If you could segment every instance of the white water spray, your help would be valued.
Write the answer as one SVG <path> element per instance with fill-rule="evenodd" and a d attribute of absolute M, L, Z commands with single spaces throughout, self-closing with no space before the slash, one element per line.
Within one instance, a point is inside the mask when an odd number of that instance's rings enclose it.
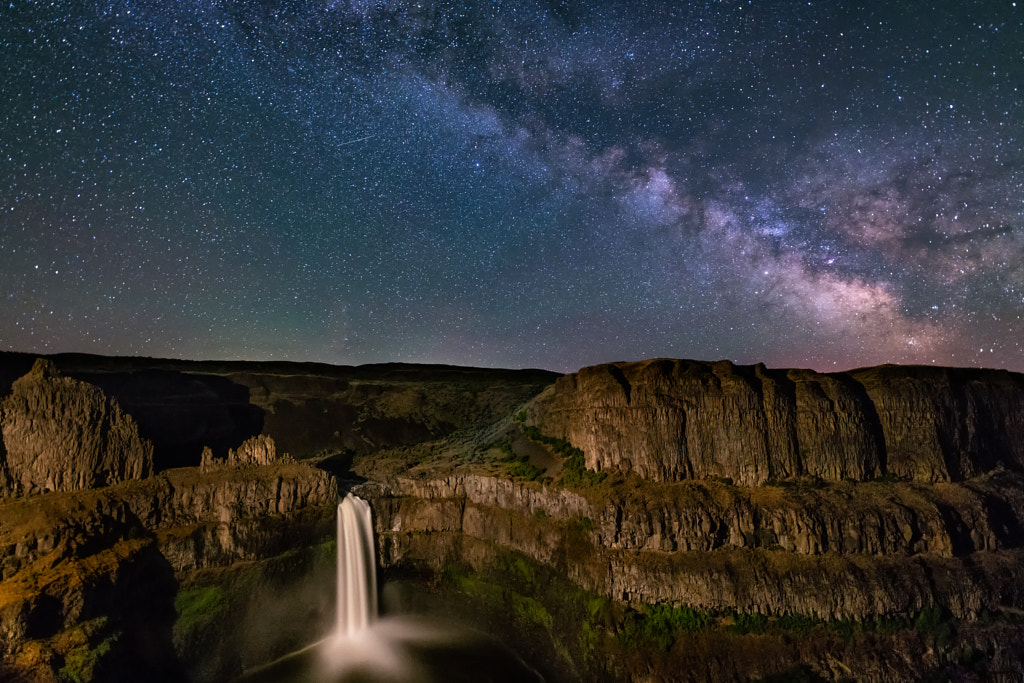
<path fill-rule="evenodd" d="M 375 559 L 372 525 L 372 512 L 368 502 L 349 493 L 344 498 L 337 508 L 337 599 L 336 636 L 340 638 L 351 637 L 365 630 L 377 618 L 377 593 Z"/>
<path fill-rule="evenodd" d="M 393 616 L 377 620 L 376 561 L 373 542 L 372 513 L 369 503 L 348 493 L 337 508 L 337 611 L 334 635 L 244 674 L 237 683 L 270 683 L 297 682 L 340 683 L 350 681 L 401 683 L 463 682 L 482 680 L 534 681 L 543 683 L 543 679 L 510 651 L 479 633 L 413 616 Z"/>

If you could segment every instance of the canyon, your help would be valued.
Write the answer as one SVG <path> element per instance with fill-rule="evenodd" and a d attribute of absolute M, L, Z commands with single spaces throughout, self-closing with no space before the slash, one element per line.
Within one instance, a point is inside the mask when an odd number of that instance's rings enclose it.
<path fill-rule="evenodd" d="M 220 681 L 324 636 L 334 619 L 334 511 L 340 493 L 354 492 L 372 505 L 384 610 L 444 615 L 498 635 L 549 680 L 1018 680 L 1024 667 L 1024 591 L 1024 377 L 1005 371 L 893 366 L 832 373 L 665 359 L 594 366 L 570 374 L 394 364 L 351 368 L 309 364 L 222 362 L 0 354 L 3 440 L 0 515 L 0 677 L 22 680 L 126 680 L 139 671 L 164 671 L 167 680 Z"/>

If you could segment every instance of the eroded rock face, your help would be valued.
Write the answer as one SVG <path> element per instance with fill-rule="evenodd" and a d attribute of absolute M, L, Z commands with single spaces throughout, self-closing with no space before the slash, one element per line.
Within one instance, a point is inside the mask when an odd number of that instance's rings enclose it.
<path fill-rule="evenodd" d="M 215 458 L 211 449 L 207 447 L 203 449 L 200 462 L 200 471 L 204 473 L 210 472 L 222 467 L 235 467 L 266 466 L 278 463 L 295 462 L 288 453 L 278 454 L 275 440 L 269 435 L 261 434 L 248 439 L 241 444 L 238 449 L 229 449 L 226 459 Z"/>
<path fill-rule="evenodd" d="M 107 396 L 97 387 L 60 375 L 49 360 L 39 359 L 28 374 L 14 382 L 11 394 L 2 401 L 2 430 L 9 487 L 14 492 L 28 493 L 79 490 L 149 476 L 153 471 L 152 445 L 140 436 L 133 418 L 123 412 L 115 400 Z"/>
<path fill-rule="evenodd" d="M 292 460 L 288 454 L 278 454 L 274 439 L 270 436 L 265 434 L 252 437 L 241 444 L 237 450 L 229 449 L 227 460 L 229 464 L 262 466 L 271 464 L 275 462 Z"/>
<path fill-rule="evenodd" d="M 1001 462 L 1019 468 L 1024 462 L 1024 376 L 1004 371 L 898 366 L 879 366 L 849 373 L 852 378 L 864 387 L 873 404 L 885 445 L 886 469 L 900 476 L 928 482 L 964 480 L 990 470 Z"/>
<path fill-rule="evenodd" d="M 808 475 L 828 481 L 867 480 L 889 473 L 922 482 L 960 481 L 1003 464 L 1014 469 L 1024 467 L 1024 377 L 1003 371 L 886 366 L 847 373 L 824 374 L 806 370 L 769 370 L 764 365 L 738 366 L 726 361 L 713 363 L 679 360 L 656 360 L 589 367 L 561 378 L 534 401 L 529 419 L 547 435 L 565 438 L 585 452 L 588 468 L 629 472 L 654 481 L 715 478 L 730 479 L 741 485 L 756 486 L 769 480 Z"/>
<path fill-rule="evenodd" d="M 1004 528 L 1020 529 L 1024 519 L 1022 475 L 1004 471 L 964 483 L 922 487 L 915 484 L 845 483 L 804 490 L 771 487 L 769 491 L 706 483 L 646 484 L 647 496 L 594 500 L 560 488 L 470 474 L 423 480 L 400 477 L 388 485 L 364 484 L 355 491 L 372 501 L 383 566 L 420 562 L 441 570 L 451 561 L 486 564 L 507 548 L 564 571 L 577 585 L 625 602 L 686 604 L 706 609 L 729 609 L 767 614 L 795 613 L 862 619 L 888 614 L 911 614 L 936 601 L 960 617 L 1022 603 L 1013 566 L 1022 558 L 1020 533 L 1006 534 Z"/>
<path fill-rule="evenodd" d="M 175 575 L 180 577 L 201 568 L 222 567 L 269 558 L 332 537 L 338 486 L 330 475 L 305 463 L 280 463 L 262 468 L 223 468 L 211 475 L 201 475 L 196 468 L 175 469 L 141 481 L 56 497 L 43 496 L 3 501 L 0 505 L 0 581 L 8 589 L 0 594 L 0 661 L 27 639 L 48 637 L 63 627 L 108 611 L 121 615 L 132 609 L 131 599 L 153 604 L 154 595 L 131 596 L 122 593 L 126 578 L 145 591 L 161 572 L 173 596 Z M 44 621 L 37 617 L 42 611 L 50 615 Z"/>

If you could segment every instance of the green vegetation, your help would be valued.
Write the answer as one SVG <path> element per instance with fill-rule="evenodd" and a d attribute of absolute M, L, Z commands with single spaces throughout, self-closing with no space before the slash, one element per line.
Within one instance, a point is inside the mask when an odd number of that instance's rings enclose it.
<path fill-rule="evenodd" d="M 586 468 L 583 450 L 573 447 L 567 440 L 544 435 L 535 425 L 523 426 L 523 434 L 533 440 L 550 446 L 555 453 L 563 457 L 563 464 L 560 481 L 562 485 L 573 487 L 593 486 L 602 483 L 606 478 L 606 473 L 594 471 Z"/>
<path fill-rule="evenodd" d="M 712 619 L 708 613 L 695 610 L 687 606 L 675 607 L 664 605 L 648 605 L 641 612 L 629 611 L 615 637 L 618 644 L 625 650 L 636 650 L 653 646 L 663 652 L 668 651 L 681 633 L 703 630 L 711 625 Z"/>
<path fill-rule="evenodd" d="M 953 622 L 950 614 L 940 606 L 932 604 L 921 611 L 914 622 L 914 630 L 922 637 L 929 640 L 939 647 L 946 647 L 950 642 L 954 634 Z"/>
<path fill-rule="evenodd" d="M 536 580 L 536 567 L 523 556 L 513 553 L 502 554 L 492 572 L 482 573 L 473 572 L 458 566 L 448 566 L 442 574 L 442 581 L 465 594 L 489 604 L 511 606 L 511 613 L 516 620 L 524 624 L 551 629 L 553 618 L 542 602 L 533 596 L 537 589 Z"/>
<path fill-rule="evenodd" d="M 741 652 L 749 639 L 772 639 L 777 643 L 798 644 L 841 651 L 845 643 L 883 647 L 894 634 L 900 633 L 892 642 L 914 635 L 945 649 L 956 646 L 951 615 L 941 607 L 931 606 L 914 615 L 893 615 L 864 620 L 847 619 L 831 620 L 803 614 L 770 615 L 753 612 L 706 610 L 687 605 L 623 603 L 586 590 L 565 578 L 558 570 L 514 551 L 503 551 L 484 568 L 470 569 L 464 565 L 450 566 L 443 572 L 443 582 L 485 605 L 499 618 L 509 617 L 524 638 L 549 640 L 553 653 L 585 671 L 610 673 L 603 668 L 619 657 L 648 658 L 657 654 L 657 661 L 693 662 L 696 652 Z M 771 667 L 750 681 L 821 681 L 813 669 L 801 666 L 780 671 Z M 971 663 L 978 655 L 972 648 L 961 645 L 950 655 L 962 662 Z M 593 522 L 581 517 L 569 521 L 569 529 L 579 529 Z"/>
<path fill-rule="evenodd" d="M 742 612 L 735 615 L 732 624 L 726 628 L 730 632 L 739 635 L 744 635 L 752 633 L 758 634 L 766 632 L 769 624 L 769 620 L 767 616 L 759 613 L 746 613 Z"/>
<path fill-rule="evenodd" d="M 530 597 L 521 595 L 511 590 L 508 597 L 513 609 L 513 613 L 517 619 L 546 629 L 550 629 L 552 625 L 552 617 L 542 603 L 535 599 Z"/>
<path fill-rule="evenodd" d="M 516 455 L 507 441 L 502 441 L 497 445 L 502 454 L 500 461 L 505 464 L 508 475 L 516 479 L 528 481 L 534 481 L 538 479 L 543 475 L 545 470 L 538 467 L 531 463 L 527 456 L 520 456 Z"/>
<path fill-rule="evenodd" d="M 906 617 L 898 616 L 882 615 L 863 624 L 863 630 L 868 631 L 873 631 L 883 635 L 892 635 L 900 631 L 908 629 L 911 623 Z"/>
<path fill-rule="evenodd" d="M 765 481 L 764 486 L 775 487 L 799 491 L 816 490 L 824 488 L 828 486 L 828 482 L 817 476 L 803 476 L 798 478 L 788 479 L 769 479 Z"/>
<path fill-rule="evenodd" d="M 481 576 L 458 567 L 447 567 L 442 575 L 442 581 L 460 591 L 474 598 L 487 602 L 498 602 L 502 601 L 504 594 L 502 587 L 491 582 Z"/>
<path fill-rule="evenodd" d="M 228 610 L 228 602 L 223 589 L 216 585 L 191 588 L 179 591 L 175 598 L 174 605 L 177 616 L 173 629 L 175 641 L 183 643 L 189 643 L 200 637 L 207 628 L 223 619 Z"/>
<path fill-rule="evenodd" d="M 326 541 L 313 547 L 314 560 L 318 562 L 333 563 L 337 562 L 337 539 L 333 537 Z"/>
<path fill-rule="evenodd" d="M 73 648 L 64 656 L 64 663 L 58 674 L 61 683 L 87 683 L 96 679 L 103 661 L 109 654 L 121 635 L 117 632 L 110 632 L 107 617 L 100 617 L 75 627 L 68 635 Z"/>
<path fill-rule="evenodd" d="M 533 564 L 528 561 L 524 556 L 516 554 L 510 553 L 502 555 L 499 559 L 499 566 L 502 571 L 510 576 L 519 584 L 528 588 L 532 588 L 535 584 L 536 576 L 536 570 Z"/>
<path fill-rule="evenodd" d="M 805 635 L 811 631 L 821 621 L 817 618 L 805 615 L 792 615 L 788 614 L 777 617 L 775 621 L 775 626 L 779 629 L 788 633 L 799 635 Z"/>
<path fill-rule="evenodd" d="M 914 630 L 920 637 L 927 639 L 939 647 L 945 647 L 950 643 L 954 634 L 954 619 L 949 611 L 938 605 L 931 605 L 926 607 L 914 617 L 898 615 L 882 615 L 872 619 L 861 621 L 850 619 L 832 620 L 827 623 L 827 628 L 846 640 L 865 632 L 870 632 L 888 636 L 904 631 Z M 806 617 L 801 617 L 813 625 L 813 621 Z"/>

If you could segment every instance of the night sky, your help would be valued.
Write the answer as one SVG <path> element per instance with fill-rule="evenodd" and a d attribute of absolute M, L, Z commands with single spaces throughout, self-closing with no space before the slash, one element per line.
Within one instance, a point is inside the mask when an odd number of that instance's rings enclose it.
<path fill-rule="evenodd" d="M 311 360 L 342 364 L 395 361 L 570 370 L 598 362 L 676 357 L 832 370 L 889 362 L 1024 368 L 1024 1 L 929 2 L 472 3 L 216 1 L 13 2 L 0 9 L 0 350 L 217 359 Z"/>

